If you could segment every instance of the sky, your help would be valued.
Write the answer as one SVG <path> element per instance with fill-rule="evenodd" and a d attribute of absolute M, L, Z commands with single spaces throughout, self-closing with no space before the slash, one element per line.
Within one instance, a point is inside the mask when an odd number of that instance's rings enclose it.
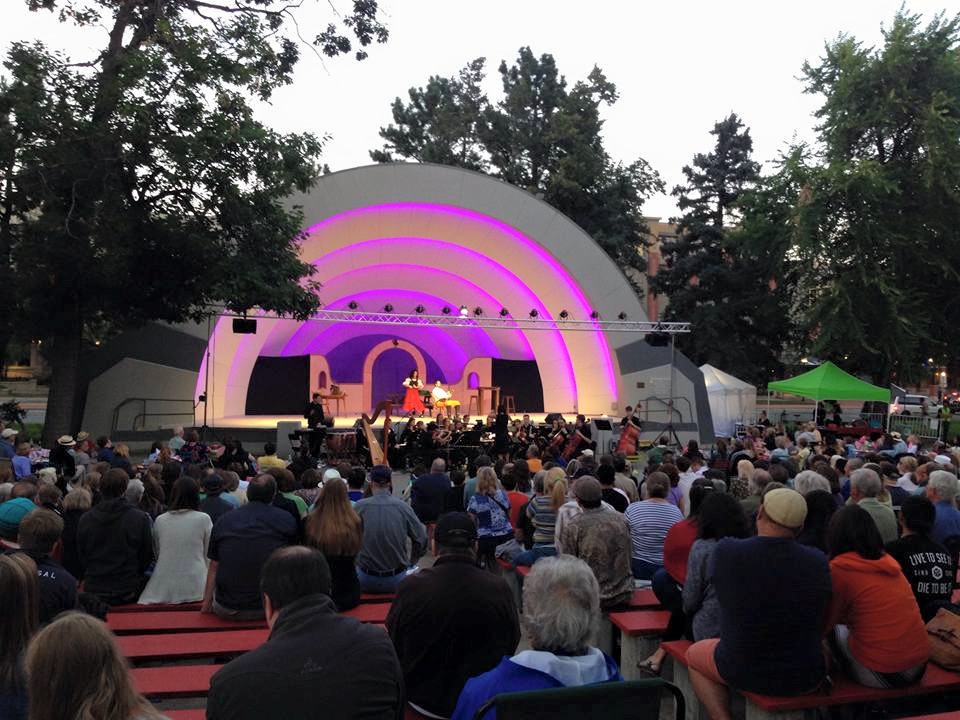
<path fill-rule="evenodd" d="M 259 118 L 281 131 L 306 131 L 329 136 L 322 159 L 333 171 L 370 163 L 369 150 L 380 146 L 378 129 L 390 122 L 390 103 L 434 74 L 451 75 L 476 56 L 488 58 L 487 92 L 496 99 L 500 80 L 495 70 L 503 58 L 512 62 L 521 46 L 530 46 L 536 54 L 552 53 L 569 83 L 584 78 L 595 64 L 617 85 L 621 99 L 604 111 L 606 147 L 615 159 L 629 162 L 642 156 L 661 174 L 669 188 L 682 180 L 681 168 L 698 152 L 710 151 L 712 124 L 735 111 L 751 130 L 756 159 L 767 164 L 793 140 L 812 140 L 819 97 L 805 94 L 800 76 L 804 60 L 818 61 L 826 43 L 844 32 L 873 47 L 882 41 L 881 28 L 890 24 L 902 0 L 808 0 L 802 3 L 765 0 L 728 0 L 722 3 L 693 0 L 654 2 L 647 0 L 490 0 L 468 3 L 457 0 L 379 0 L 391 36 L 387 44 L 370 48 L 369 58 L 359 63 L 347 57 L 322 60 L 305 50 L 293 84 L 277 92 L 270 105 L 259 107 Z M 29 13 L 23 0 L 3 0 L 0 15 L 0 47 L 5 51 L 11 41 L 41 39 L 81 60 L 102 43 L 102 29 L 85 33 L 58 24 L 48 13 Z M 349 7 L 347 0 L 304 0 L 298 22 L 305 37 L 315 33 L 331 19 L 331 6 Z M 674 199 L 666 194 L 652 197 L 644 206 L 645 215 L 667 218 L 677 213 Z M 946 0 L 911 0 L 907 9 L 928 19 L 950 6 Z"/>

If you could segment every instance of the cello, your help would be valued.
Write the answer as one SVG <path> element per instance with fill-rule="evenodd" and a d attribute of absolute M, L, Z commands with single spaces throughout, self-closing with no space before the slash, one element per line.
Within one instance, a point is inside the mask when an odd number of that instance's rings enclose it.
<path fill-rule="evenodd" d="M 617 448 L 617 453 L 629 456 L 637 455 L 637 445 L 641 430 L 635 419 L 636 409 L 627 418 L 619 437 Z"/>

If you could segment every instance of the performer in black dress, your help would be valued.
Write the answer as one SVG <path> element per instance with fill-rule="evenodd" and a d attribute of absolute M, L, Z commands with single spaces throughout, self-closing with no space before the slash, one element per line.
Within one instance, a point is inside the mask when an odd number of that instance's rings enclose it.
<path fill-rule="evenodd" d="M 510 449 L 509 418 L 503 405 L 498 407 L 494 423 L 494 429 L 495 437 L 494 448 L 496 453 L 501 459 L 506 460 Z"/>

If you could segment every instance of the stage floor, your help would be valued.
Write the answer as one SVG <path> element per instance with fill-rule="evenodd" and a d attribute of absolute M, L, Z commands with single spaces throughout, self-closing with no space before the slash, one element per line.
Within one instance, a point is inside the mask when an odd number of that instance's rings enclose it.
<path fill-rule="evenodd" d="M 276 429 L 278 422 L 299 422 L 303 428 L 306 422 L 302 416 L 294 415 L 278 415 L 276 416 L 237 416 L 220 418 L 209 424 L 219 429 L 244 429 L 257 430 Z M 334 429 L 348 429 L 353 428 L 360 415 L 347 415 L 334 417 Z M 538 424 L 545 421 L 547 413 L 529 413 L 532 422 Z M 565 419 L 572 421 L 575 417 L 575 413 L 562 414 Z M 393 415 L 392 417 L 395 423 L 406 418 L 402 415 Z M 383 415 L 374 423 L 374 427 L 381 427 L 383 423 Z M 513 415 L 513 419 L 522 419 L 523 413 Z M 430 417 L 425 416 L 421 418 L 425 423 L 431 421 Z"/>

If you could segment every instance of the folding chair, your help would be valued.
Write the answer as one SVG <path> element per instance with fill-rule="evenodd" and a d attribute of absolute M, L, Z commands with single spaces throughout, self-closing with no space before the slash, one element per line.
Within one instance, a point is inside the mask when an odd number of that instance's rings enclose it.
<path fill-rule="evenodd" d="M 661 694 L 664 689 L 673 696 L 675 701 L 674 720 L 682 720 L 686 715 L 685 701 L 681 691 L 675 685 L 660 678 L 651 678 L 642 680 L 599 683 L 584 686 L 502 694 L 496 696 L 481 706 L 474 716 L 474 720 L 493 718 L 488 712 L 493 709 L 496 713 L 497 720 L 581 720 L 594 717 L 606 720 L 658 720 Z"/>

